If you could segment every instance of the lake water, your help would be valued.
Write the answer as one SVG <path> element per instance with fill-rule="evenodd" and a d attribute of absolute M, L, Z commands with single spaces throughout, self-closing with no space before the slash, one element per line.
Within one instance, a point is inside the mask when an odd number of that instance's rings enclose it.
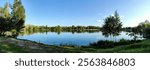
<path fill-rule="evenodd" d="M 49 32 L 45 33 L 36 33 L 28 35 L 26 35 L 18 36 L 19 39 L 24 39 L 34 41 L 40 43 L 51 45 L 71 45 L 82 46 L 86 46 L 90 44 L 91 43 L 96 42 L 100 40 L 107 40 L 112 41 L 116 40 L 114 41 L 119 41 L 121 39 L 125 39 L 130 40 L 134 38 L 132 37 L 127 35 L 127 32 L 121 32 L 119 36 L 113 37 L 106 37 L 102 35 L 102 32 L 98 32 L 90 33 L 86 32 L 82 33 L 75 33 L 67 32 L 63 32 L 59 34 L 55 32 Z"/>

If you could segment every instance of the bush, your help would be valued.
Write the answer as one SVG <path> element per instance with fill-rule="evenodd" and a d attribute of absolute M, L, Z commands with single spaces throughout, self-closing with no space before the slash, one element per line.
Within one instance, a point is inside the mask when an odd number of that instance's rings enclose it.
<path fill-rule="evenodd" d="M 148 38 L 149 40 L 150 36 L 150 28 L 145 28 L 144 31 L 143 36 L 144 38 Z"/>
<path fill-rule="evenodd" d="M 96 43 L 91 43 L 90 46 L 94 46 L 96 48 L 113 48 L 114 46 L 114 42 L 112 41 L 106 41 L 108 40 L 104 41 L 100 40 L 102 41 L 94 42 Z"/>
<path fill-rule="evenodd" d="M 89 44 L 91 45 L 89 46 L 92 46 L 96 48 L 113 48 L 117 46 L 127 45 L 137 43 L 143 41 L 141 40 L 129 40 L 121 39 L 119 42 L 109 41 L 108 40 L 104 41 L 101 40 L 97 42 Z"/>

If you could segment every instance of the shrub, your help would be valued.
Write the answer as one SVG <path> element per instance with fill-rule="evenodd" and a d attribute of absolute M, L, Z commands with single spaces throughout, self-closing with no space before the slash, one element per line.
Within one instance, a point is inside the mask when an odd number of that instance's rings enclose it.
<path fill-rule="evenodd" d="M 145 28 L 144 30 L 143 37 L 146 38 L 150 38 L 150 28 Z"/>

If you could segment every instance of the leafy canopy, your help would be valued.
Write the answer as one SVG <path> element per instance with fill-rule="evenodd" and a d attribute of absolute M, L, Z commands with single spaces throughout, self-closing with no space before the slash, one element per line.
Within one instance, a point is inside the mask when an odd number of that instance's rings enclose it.
<path fill-rule="evenodd" d="M 104 24 L 102 28 L 103 33 L 106 34 L 111 34 L 109 35 L 114 34 L 118 34 L 120 31 L 122 27 L 122 22 L 120 21 L 120 17 L 118 13 L 117 12 L 116 10 L 114 14 L 115 15 L 111 15 L 105 19 L 104 20 Z"/>
<path fill-rule="evenodd" d="M 12 5 L 8 3 L 5 4 L 4 7 L 0 7 L 0 34 L 3 34 L 7 31 L 16 30 L 16 32 L 18 32 L 24 27 L 25 19 L 26 15 L 25 17 L 25 10 L 22 4 L 21 0 L 14 0 L 14 1 L 13 5 Z M 10 10 L 11 8 L 11 12 Z"/>

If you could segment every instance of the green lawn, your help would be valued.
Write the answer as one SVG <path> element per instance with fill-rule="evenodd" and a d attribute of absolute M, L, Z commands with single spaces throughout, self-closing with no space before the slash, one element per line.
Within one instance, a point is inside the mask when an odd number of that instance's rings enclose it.
<path fill-rule="evenodd" d="M 101 48 L 95 48 L 89 47 L 91 48 L 85 47 L 75 47 L 61 46 L 57 47 L 59 46 L 51 46 L 35 43 L 37 42 L 32 42 L 33 45 L 34 43 L 34 47 L 36 45 L 37 47 L 36 48 L 32 48 L 28 45 L 29 46 L 20 46 L 16 44 L 10 43 L 8 42 L 0 42 L 0 52 L 3 53 L 149 53 L 150 51 L 150 40 L 144 40 L 141 42 L 128 45 L 117 46 L 114 48 L 103 49 Z M 1 40 L 5 38 L 0 38 L 1 41 L 3 41 Z M 18 40 L 21 41 L 23 40 Z M 26 42 L 28 41 L 23 41 Z"/>

